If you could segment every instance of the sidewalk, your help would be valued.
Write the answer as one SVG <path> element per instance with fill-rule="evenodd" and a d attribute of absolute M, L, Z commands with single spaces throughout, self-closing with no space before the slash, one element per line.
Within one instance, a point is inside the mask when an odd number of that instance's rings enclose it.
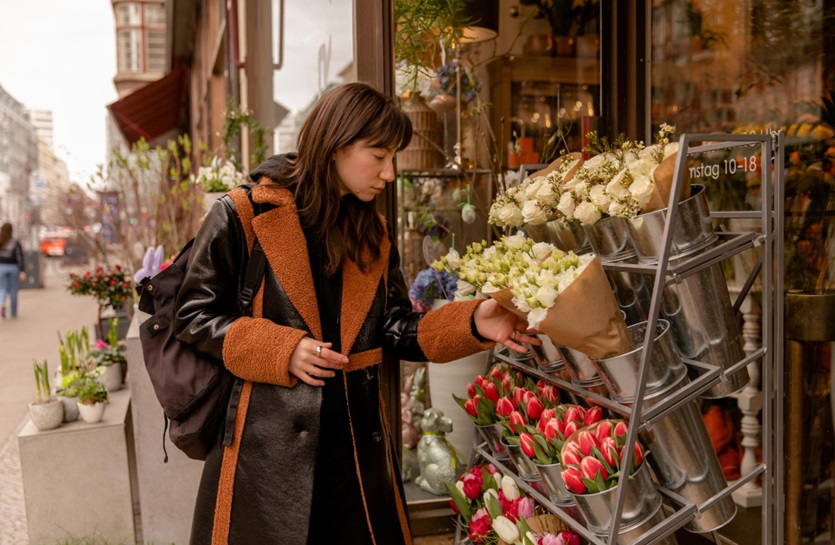
<path fill-rule="evenodd" d="M 96 305 L 92 298 L 72 296 L 64 288 L 66 272 L 58 271 L 55 262 L 44 261 L 44 288 L 21 290 L 19 296 L 18 319 L 0 320 L 0 365 L 4 380 L 0 382 L 0 545 L 26 545 L 28 541 L 17 441 L 17 434 L 28 419 L 28 403 L 34 396 L 33 359 L 48 360 L 51 373 L 59 365 L 57 332 L 65 333 L 68 328 L 76 329 L 86 325 L 91 334 L 96 314 Z"/>

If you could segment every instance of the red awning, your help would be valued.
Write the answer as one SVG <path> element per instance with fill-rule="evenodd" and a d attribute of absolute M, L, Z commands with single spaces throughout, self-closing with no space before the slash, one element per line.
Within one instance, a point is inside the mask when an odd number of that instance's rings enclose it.
<path fill-rule="evenodd" d="M 186 87 L 187 69 L 181 66 L 159 79 L 140 88 L 108 106 L 125 138 L 131 145 L 143 137 L 149 142 L 170 131 L 179 127 L 185 113 Z"/>

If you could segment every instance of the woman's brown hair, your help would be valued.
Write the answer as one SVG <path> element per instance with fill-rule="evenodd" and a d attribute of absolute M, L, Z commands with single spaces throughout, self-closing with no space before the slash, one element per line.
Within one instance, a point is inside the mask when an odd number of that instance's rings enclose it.
<path fill-rule="evenodd" d="M 333 275 L 340 267 L 345 256 L 350 257 L 363 271 L 380 257 L 379 247 L 385 234 L 384 227 L 377 214 L 374 202 L 363 202 L 349 194 L 340 201 L 340 186 L 333 157 L 337 150 L 364 139 L 373 147 L 401 150 L 407 146 L 412 136 L 411 120 L 388 98 L 365 83 L 348 83 L 324 93 L 302 125 L 298 139 L 298 152 L 288 188 L 294 192 L 302 225 L 317 229 L 319 242 L 324 245 L 327 257 L 326 274 Z"/>
<path fill-rule="evenodd" d="M 9 241 L 12 237 L 13 231 L 12 225 L 9 223 L 4 223 L 0 229 L 0 249 L 4 248 Z"/>

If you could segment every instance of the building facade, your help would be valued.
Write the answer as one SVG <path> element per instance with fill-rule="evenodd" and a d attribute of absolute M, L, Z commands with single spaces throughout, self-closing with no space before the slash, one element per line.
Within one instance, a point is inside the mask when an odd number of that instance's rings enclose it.
<path fill-rule="evenodd" d="M 20 237 L 28 242 L 28 229 L 32 207 L 29 194 L 32 177 L 38 167 L 38 148 L 36 131 L 23 104 L 10 95 L 0 86 L 0 217 L 14 225 Z"/>

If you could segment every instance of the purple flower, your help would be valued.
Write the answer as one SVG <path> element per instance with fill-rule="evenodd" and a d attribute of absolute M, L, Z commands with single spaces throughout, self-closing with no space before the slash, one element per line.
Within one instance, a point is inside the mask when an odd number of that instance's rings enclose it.
<path fill-rule="evenodd" d="M 433 299 L 441 299 L 452 300 L 457 288 L 457 280 L 449 274 L 437 271 L 431 268 L 427 268 L 419 272 L 411 286 L 409 291 L 409 295 L 412 300 L 421 303 L 427 307 L 431 307 Z"/>

